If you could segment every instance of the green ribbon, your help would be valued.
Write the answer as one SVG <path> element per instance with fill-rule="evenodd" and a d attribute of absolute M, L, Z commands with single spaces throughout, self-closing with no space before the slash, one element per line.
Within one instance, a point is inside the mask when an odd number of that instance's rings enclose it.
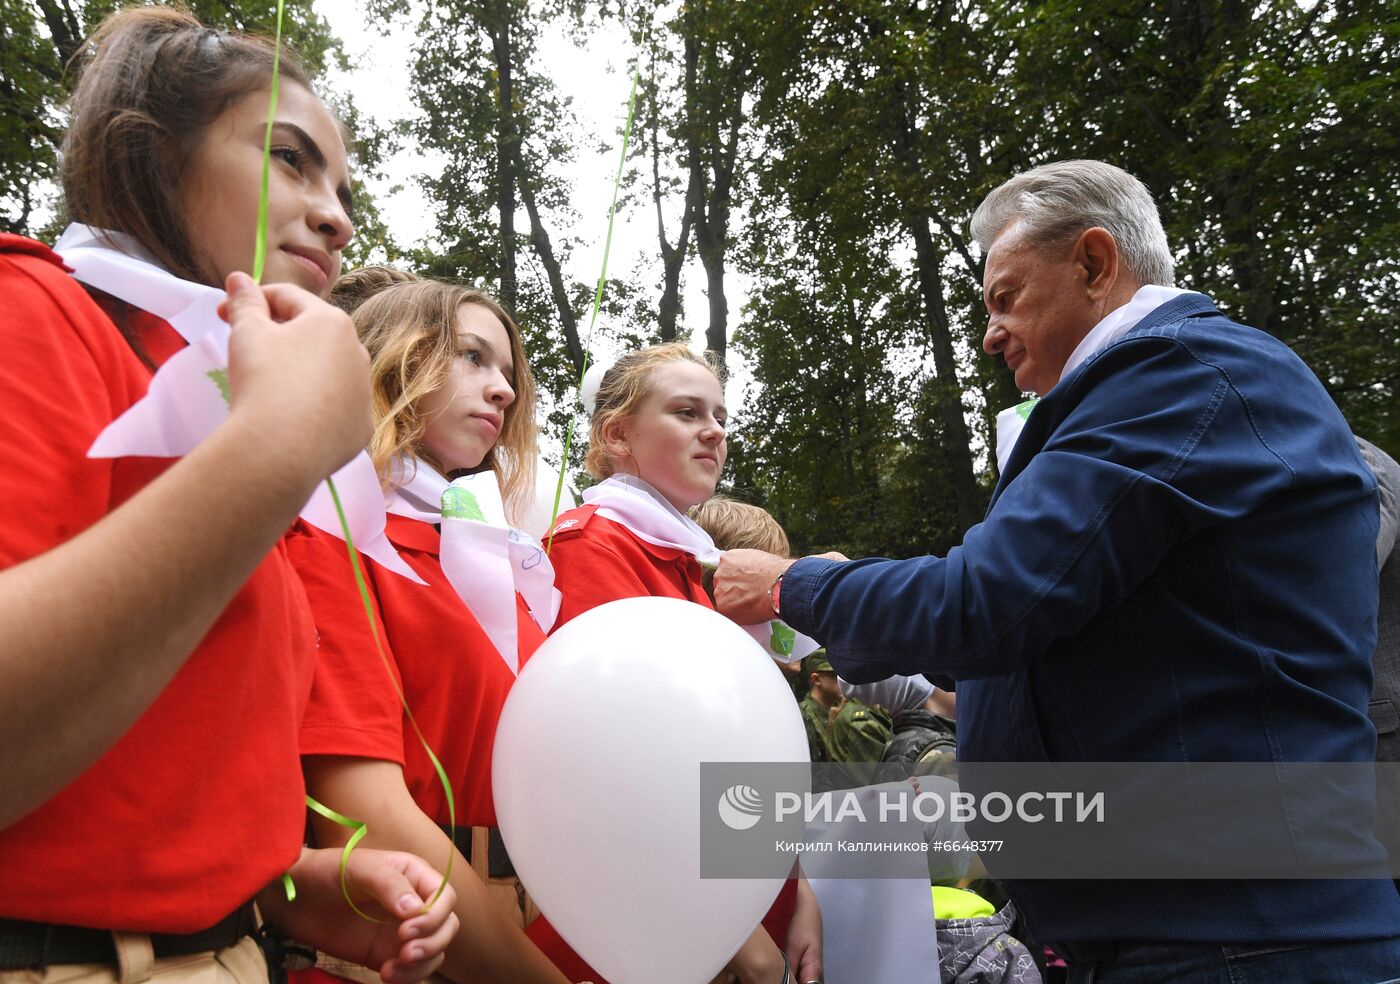
<path fill-rule="evenodd" d="M 284 0 L 278 0 L 276 11 L 274 54 L 268 116 L 265 132 L 252 276 L 255 282 L 260 284 L 265 266 L 269 198 L 270 150 L 272 129 L 274 124 L 280 86 L 280 54 L 283 24 Z M 217 387 L 226 404 L 232 405 L 227 369 L 211 371 L 207 374 Z M 282 874 L 283 888 L 289 903 L 296 900 L 296 889 L 289 871 Z"/>
<path fill-rule="evenodd" d="M 377 652 L 413 731 L 432 764 L 445 792 L 449 818 L 448 840 L 455 842 L 455 795 L 449 779 L 438 757 L 430 746 L 410 708 L 403 690 L 395 675 L 383 646 L 373 613 L 373 606 L 344 510 L 332 479 L 328 478 L 327 483 L 342 529 L 352 570 L 354 574 L 362 605 Z M 342 852 L 340 870 L 342 892 L 351 908 L 366 919 L 375 920 L 361 912 L 350 897 L 347 880 L 347 866 L 351 852 L 367 832 L 366 825 L 320 809 L 316 810 L 331 819 L 356 830 Z M 425 913 L 440 898 L 450 879 L 456 852 L 455 847 L 450 847 L 442 881 L 433 895 L 424 905 Z"/>
<path fill-rule="evenodd" d="M 284 0 L 277 0 L 276 21 L 272 75 L 267 124 L 265 130 L 255 248 L 252 275 L 254 281 L 260 283 L 264 271 L 267 248 L 267 230 L 269 202 L 270 148 L 280 88 L 280 55 L 283 27 Z"/>
<path fill-rule="evenodd" d="M 602 267 L 595 291 L 588 327 L 588 337 L 584 350 L 578 385 L 581 391 L 584 377 L 588 369 L 594 329 L 604 290 L 608 259 L 610 252 L 618 193 L 626 157 L 634 115 L 635 101 L 639 78 L 639 66 L 634 71 L 621 150 L 610 208 Z M 554 526 L 558 516 L 564 482 L 564 474 L 569 458 L 575 426 L 576 418 L 572 415 L 567 430 L 549 527 L 550 531 L 545 547 L 546 556 L 550 555 L 554 534 Z"/>
<path fill-rule="evenodd" d="M 387 921 L 370 915 L 360 910 L 349 893 L 347 878 L 348 863 L 351 853 L 368 832 L 366 823 L 349 818 L 323 805 L 308 794 L 305 798 L 308 807 L 329 820 L 354 830 L 342 851 L 340 863 L 340 876 L 342 893 L 351 909 L 362 918 L 370 922 L 383 923 Z"/>
<path fill-rule="evenodd" d="M 410 708 L 386 655 L 375 623 L 372 604 L 348 523 L 333 480 L 327 477 L 326 483 L 336 509 L 365 614 L 378 653 L 413 730 L 431 762 L 446 793 L 449 816 L 449 840 L 455 835 L 455 798 L 450 781 L 438 758 L 429 745 Z M 254 281 L 261 282 L 266 260 L 269 201 L 270 152 L 280 86 L 280 54 L 283 32 L 284 0 L 277 0 L 273 64 L 267 123 L 265 130 L 254 260 L 252 274 Z M 356 914 L 371 922 L 384 922 L 362 912 L 352 899 L 348 884 L 348 864 L 351 853 L 368 832 L 365 822 L 351 820 L 306 796 L 308 806 L 325 817 L 355 830 L 341 854 L 340 877 L 342 893 L 347 903 Z M 449 882 L 456 851 L 451 847 L 441 884 L 424 906 L 425 913 L 440 898 Z M 287 899 L 294 902 L 296 890 L 288 872 L 282 876 Z M 221 378 L 212 373 L 211 377 L 228 400 L 226 372 Z"/>

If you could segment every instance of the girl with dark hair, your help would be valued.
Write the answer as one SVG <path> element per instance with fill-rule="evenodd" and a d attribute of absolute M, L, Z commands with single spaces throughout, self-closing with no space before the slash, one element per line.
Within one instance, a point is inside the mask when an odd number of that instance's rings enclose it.
<path fill-rule="evenodd" d="M 412 855 L 357 851 L 348 865 L 348 887 L 381 924 L 355 918 L 341 894 L 338 851 L 303 851 L 304 802 L 296 735 L 311 681 L 316 638 L 304 595 L 279 540 L 318 483 L 361 449 L 369 432 L 365 357 L 347 317 L 322 301 L 351 234 L 346 154 L 339 126 L 312 92 L 295 60 L 284 53 L 269 186 L 267 288 L 241 273 L 253 254 L 273 47 L 265 41 L 208 30 L 184 12 L 149 8 L 125 10 L 107 19 L 84 48 L 60 174 L 73 225 L 63 240 L 103 270 L 140 270 L 141 277 L 107 276 L 104 291 L 78 281 L 59 252 L 18 236 L 0 236 L 0 411 L 7 428 L 0 450 L 0 801 L 0 981 L 181 979 L 267 981 L 268 967 L 253 936 L 255 915 L 327 950 L 377 966 L 389 982 L 417 981 L 435 969 L 457 923 L 450 888 L 428 909 L 439 876 Z M 155 368 L 183 351 L 190 317 L 214 318 L 213 290 L 228 286 L 228 418 L 182 459 L 88 457 L 97 435 L 145 396 Z M 150 311 L 172 293 L 202 298 L 199 311 Z M 297 900 L 283 893 L 282 873 L 291 873 Z"/>

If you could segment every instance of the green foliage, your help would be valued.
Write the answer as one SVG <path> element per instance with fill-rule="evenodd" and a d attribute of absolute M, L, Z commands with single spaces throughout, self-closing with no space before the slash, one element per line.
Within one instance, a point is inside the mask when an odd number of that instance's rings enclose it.
<path fill-rule="evenodd" d="M 705 274 L 711 334 L 723 330 L 753 381 L 730 444 L 734 492 L 773 510 L 800 549 L 903 555 L 948 549 L 976 518 L 992 487 L 993 414 L 1021 398 L 1004 366 L 981 353 L 980 257 L 966 230 L 973 207 L 998 183 L 1034 164 L 1073 157 L 1104 158 L 1140 176 L 1159 200 L 1182 284 L 1212 294 L 1229 314 L 1282 337 L 1317 371 L 1359 434 L 1400 455 L 1400 99 L 1400 5 L 1394 0 L 1356 2 L 1070 0 L 780 0 L 586 3 L 581 0 L 371 0 L 369 16 L 416 23 L 412 116 L 394 133 L 361 123 L 350 104 L 334 103 L 357 137 L 361 173 L 372 173 L 399 141 L 414 141 L 441 162 L 422 187 L 437 224 L 431 240 L 400 250 L 364 196 L 351 263 L 384 258 L 504 295 L 517 314 L 551 413 L 544 426 L 561 435 L 571 403 L 593 281 L 567 276 L 577 228 L 602 228 L 601 197 L 570 187 L 565 170 L 576 154 L 595 152 L 615 135 L 585 132 L 572 115 L 570 86 L 539 54 L 543 31 L 562 29 L 579 39 L 623 25 L 644 74 L 623 200 L 658 213 L 660 280 L 643 275 L 609 282 L 603 316 L 614 338 L 632 347 L 678 331 L 683 277 Z M 65 58 L 111 0 L 0 0 L 0 214 L 7 229 L 31 229 L 53 170 Z M 344 53 L 310 0 L 292 2 L 293 41 L 313 68 L 344 63 Z M 275 3 L 199 0 L 192 9 L 214 24 L 268 30 Z M 738 273 L 749 298 L 742 311 L 729 309 Z"/>
<path fill-rule="evenodd" d="M 0 0 L 0 230 L 28 235 L 53 236 L 55 227 L 38 222 L 56 206 L 56 152 L 63 135 L 63 104 L 73 80 L 66 67 L 84 39 L 106 16 L 124 5 L 118 0 Z M 369 258 L 392 259 L 400 255 L 372 199 L 363 186 L 363 177 L 378 167 L 392 137 L 364 124 L 350 99 L 320 87 L 323 95 L 357 140 L 358 172 L 355 179 L 357 239 L 347 252 L 347 266 Z M 348 68 L 348 58 L 324 17 L 316 12 L 313 0 L 285 0 L 284 41 L 296 51 L 314 77 L 321 76 L 328 67 Z M 191 0 L 184 6 L 204 23 L 216 28 L 274 36 L 277 0 Z"/>
<path fill-rule="evenodd" d="M 1394 96 L 1400 76 L 1400 6 L 1392 1 L 1299 5 L 1281 0 L 1248 5 L 1211 0 L 1159 5 L 1115 1 L 1073 4 L 1053 2 L 1007 5 L 1004 23 L 1024 37 L 1009 68 L 1009 95 L 1024 111 L 1021 135 L 1031 161 L 1081 156 L 1110 160 L 1141 177 L 1158 199 L 1183 284 L 1214 296 L 1228 314 L 1282 338 L 1318 373 L 1357 431 L 1394 453 L 1400 449 L 1397 385 L 1400 379 L 1400 104 Z"/>
<path fill-rule="evenodd" d="M 45 34 L 32 4 L 24 0 L 0 0 L 0 230 L 21 234 L 28 229 L 35 207 L 41 204 L 43 182 L 52 180 L 56 167 L 55 149 L 60 138 L 59 123 L 53 109 L 61 95 L 61 61 L 54 45 Z"/>
<path fill-rule="evenodd" d="M 1392 3 L 1068 2 L 819 3 L 765 0 L 742 6 L 756 54 L 750 153 L 755 159 L 744 205 L 753 220 L 741 233 L 753 298 L 734 340 L 758 377 L 736 453 L 735 489 L 776 512 L 802 547 L 893 554 L 943 549 L 961 537 L 968 476 L 982 502 L 991 488 L 992 415 L 1020 399 L 1001 363 L 978 352 L 983 325 L 979 260 L 965 233 L 972 209 L 997 183 L 1034 164 L 1074 157 L 1109 159 L 1143 178 L 1159 200 L 1183 284 L 1215 296 L 1227 312 L 1284 338 L 1318 372 L 1358 432 L 1395 451 L 1400 444 L 1400 325 L 1396 318 L 1400 254 L 1400 101 L 1395 100 L 1400 7 Z M 954 453 L 961 438 L 949 428 L 955 398 L 971 426 L 966 459 Z M 863 319 L 868 343 L 853 345 L 852 318 Z M 940 326 L 946 326 L 952 350 L 939 351 Z"/>
<path fill-rule="evenodd" d="M 985 67 L 1008 42 L 977 30 L 966 5 L 896 8 L 875 1 L 820 6 L 775 0 L 752 12 L 758 39 L 753 138 L 761 143 L 752 173 L 748 211 L 765 219 L 745 230 L 744 272 L 805 301 L 784 308 L 753 302 L 734 343 L 752 361 L 762 387 L 742 427 L 755 490 L 802 544 L 898 556 L 948 548 L 981 513 L 991 483 L 973 470 L 991 424 L 981 410 L 1000 408 L 997 375 L 983 371 L 973 355 L 982 326 L 981 303 L 964 222 L 977 199 L 970 189 L 989 184 L 983 128 L 999 113 Z M 791 345 L 791 358 L 814 360 L 783 366 L 784 380 L 774 379 L 771 345 Z"/>
<path fill-rule="evenodd" d="M 422 182 L 435 218 L 436 235 L 411 255 L 421 272 L 478 286 L 500 298 L 519 322 L 547 410 L 541 425 L 551 434 L 562 435 L 575 407 L 574 397 L 596 281 L 568 277 L 568 262 L 578 243 L 567 231 L 582 223 L 563 172 L 579 149 L 601 149 L 601 136 L 588 133 L 574 120 L 570 98 L 540 63 L 537 47 L 540 32 L 550 23 L 565 23 L 573 32 L 585 32 L 602 12 L 591 4 L 558 2 L 534 6 L 513 0 L 405 3 L 400 0 L 382 0 L 373 6 L 381 16 L 414 17 L 417 23 L 413 89 L 418 112 L 406 125 L 405 134 L 442 158 L 442 164 Z M 645 308 L 635 285 L 610 280 L 599 319 L 616 334 L 639 339 L 650 335 L 637 316 Z M 590 196 L 589 221 L 600 230 L 606 220 L 606 196 Z M 528 223 L 517 225 L 522 209 Z"/>

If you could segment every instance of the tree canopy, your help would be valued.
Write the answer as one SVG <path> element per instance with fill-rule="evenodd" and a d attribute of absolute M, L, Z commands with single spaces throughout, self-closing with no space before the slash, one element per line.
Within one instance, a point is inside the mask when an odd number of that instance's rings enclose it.
<path fill-rule="evenodd" d="M 614 336 L 632 345 L 695 334 L 741 370 L 745 401 L 731 434 L 731 491 L 772 510 L 799 549 L 899 556 L 948 549 L 981 514 L 995 478 L 991 449 L 994 413 L 1022 398 L 1007 371 L 982 353 L 981 258 L 966 228 L 974 206 L 998 183 L 1032 165 L 1080 156 L 1106 160 L 1139 175 L 1158 200 L 1182 285 L 1211 294 L 1227 314 L 1281 337 L 1314 369 L 1358 433 L 1400 457 L 1400 99 L 1400 9 L 1393 0 L 1351 2 L 1068 0 L 778 0 L 657 2 L 653 0 L 364 0 L 371 22 L 413 24 L 411 114 L 398 129 L 380 130 L 335 93 L 328 94 L 355 131 L 369 171 L 399 142 L 434 151 L 444 163 L 421 182 L 434 230 L 426 242 L 396 242 L 371 204 L 354 260 L 373 254 L 495 291 L 519 317 L 557 429 L 573 413 L 572 389 L 584 352 L 592 273 L 571 273 L 583 220 L 597 223 L 599 192 L 572 187 L 569 168 L 576 156 L 618 146 L 617 136 L 580 127 L 571 99 L 590 80 L 559 72 L 540 53 L 547 34 L 606 41 L 642 74 L 635 129 L 623 184 L 623 207 L 656 217 L 655 249 L 649 264 L 612 272 L 606 311 Z M 37 232 L 61 131 L 65 62 L 111 1 L 0 0 L 0 222 L 6 230 Z M 343 47 L 309 0 L 289 2 L 290 37 L 314 69 L 345 61 Z M 213 24 L 268 30 L 276 4 L 202 0 L 190 8 Z M 687 285 L 703 289 L 704 310 L 686 310 Z"/>

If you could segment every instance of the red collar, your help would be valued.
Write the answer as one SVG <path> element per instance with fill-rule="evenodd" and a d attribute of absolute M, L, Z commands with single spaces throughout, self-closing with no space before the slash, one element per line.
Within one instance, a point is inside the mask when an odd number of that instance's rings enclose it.
<path fill-rule="evenodd" d="M 434 526 L 428 522 L 388 513 L 386 517 L 386 536 L 395 546 L 436 556 L 440 554 L 440 534 Z"/>
<path fill-rule="evenodd" d="M 73 273 L 72 269 L 66 266 L 59 255 L 48 246 L 30 238 L 8 233 L 0 233 L 0 252 L 20 253 L 32 256 L 53 264 L 68 273 Z"/>

